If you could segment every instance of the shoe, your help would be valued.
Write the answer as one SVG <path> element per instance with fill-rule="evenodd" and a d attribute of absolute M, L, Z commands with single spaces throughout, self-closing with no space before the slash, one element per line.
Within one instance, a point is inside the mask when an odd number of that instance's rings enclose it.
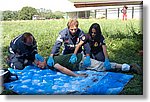
<path fill-rule="evenodd" d="M 143 72 L 140 66 L 136 64 L 131 64 L 130 67 L 130 71 L 135 73 L 138 74 L 142 74 Z"/>

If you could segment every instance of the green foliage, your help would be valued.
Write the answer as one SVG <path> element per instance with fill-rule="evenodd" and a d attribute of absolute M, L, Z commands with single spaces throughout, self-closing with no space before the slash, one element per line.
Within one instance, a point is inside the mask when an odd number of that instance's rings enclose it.
<path fill-rule="evenodd" d="M 32 16 L 37 14 L 37 10 L 35 8 L 29 7 L 23 7 L 19 12 L 18 18 L 21 20 L 32 20 Z"/>
<path fill-rule="evenodd" d="M 2 20 L 16 20 L 18 17 L 18 12 L 16 11 L 11 11 L 7 10 L 9 11 L 3 11 L 2 13 L 3 17 Z"/>
<path fill-rule="evenodd" d="M 44 10 L 42 11 L 34 9 L 36 8 L 28 7 L 23 7 L 21 10 L 17 11 L 9 11 L 11 10 L 3 11 L 2 13 L 3 17 L 2 15 L 2 20 L 4 21 L 19 20 L 32 20 L 33 15 L 38 15 L 39 19 L 58 19 L 63 18 L 64 14 L 63 12 L 57 11 L 53 13 L 51 10 Z"/>
<path fill-rule="evenodd" d="M 48 12 L 39 12 L 39 15 L 40 17 L 44 17 L 46 19 L 58 19 L 63 18 L 63 13 L 58 11 L 54 12 L 54 13 L 50 11 L 46 11 Z"/>

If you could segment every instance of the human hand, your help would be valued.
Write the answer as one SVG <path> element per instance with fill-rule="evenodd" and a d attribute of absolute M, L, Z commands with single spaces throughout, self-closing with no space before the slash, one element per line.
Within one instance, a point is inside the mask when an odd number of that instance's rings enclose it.
<path fill-rule="evenodd" d="M 47 65 L 51 67 L 54 65 L 54 60 L 50 55 L 47 61 Z"/>
<path fill-rule="evenodd" d="M 83 63 L 83 66 L 88 67 L 92 64 L 91 63 L 90 56 L 86 56 L 86 57 Z"/>
<path fill-rule="evenodd" d="M 39 61 L 44 62 L 44 58 L 39 54 L 35 54 L 35 60 Z"/>
<path fill-rule="evenodd" d="M 108 58 L 106 58 L 104 64 L 104 68 L 105 66 L 106 70 L 110 70 L 111 68 L 110 62 Z"/>
<path fill-rule="evenodd" d="M 73 64 L 77 61 L 77 57 L 76 54 L 72 54 L 72 56 L 70 58 L 69 62 Z"/>

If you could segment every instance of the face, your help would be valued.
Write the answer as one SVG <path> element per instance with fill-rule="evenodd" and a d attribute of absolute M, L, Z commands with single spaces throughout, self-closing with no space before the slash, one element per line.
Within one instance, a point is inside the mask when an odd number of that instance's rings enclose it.
<path fill-rule="evenodd" d="M 75 35 L 76 31 L 77 33 L 78 27 L 74 26 L 70 26 L 69 28 L 69 32 L 70 31 L 72 35 Z"/>
<path fill-rule="evenodd" d="M 34 62 L 36 65 L 38 67 L 42 69 L 44 69 L 46 66 L 46 61 L 44 59 L 44 62 L 39 61 L 35 60 Z"/>
<path fill-rule="evenodd" d="M 96 29 L 92 28 L 92 38 L 94 38 L 96 34 Z"/>

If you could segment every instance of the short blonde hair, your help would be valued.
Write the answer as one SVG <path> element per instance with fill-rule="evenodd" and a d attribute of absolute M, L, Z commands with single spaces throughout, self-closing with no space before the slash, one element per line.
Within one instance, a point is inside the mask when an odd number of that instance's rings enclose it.
<path fill-rule="evenodd" d="M 67 24 L 68 28 L 71 26 L 76 26 L 77 28 L 79 24 L 77 19 L 70 19 Z"/>

